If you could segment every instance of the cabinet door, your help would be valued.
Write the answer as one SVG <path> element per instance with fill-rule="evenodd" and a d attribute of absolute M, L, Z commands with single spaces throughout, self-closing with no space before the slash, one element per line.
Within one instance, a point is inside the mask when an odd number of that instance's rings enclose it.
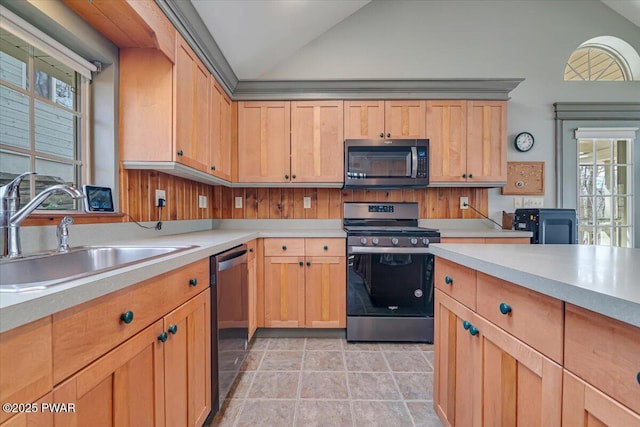
<path fill-rule="evenodd" d="M 211 77 L 210 132 L 210 173 L 222 179 L 229 181 L 231 180 L 231 148 L 232 106 L 232 102 L 219 84 Z"/>
<path fill-rule="evenodd" d="M 398 139 L 404 139 L 425 138 L 425 100 L 407 100 L 405 101 L 385 101 L 385 138 Z"/>
<path fill-rule="evenodd" d="M 466 172 L 468 182 L 506 182 L 506 134 L 507 106 L 506 101 L 467 101 L 467 165 Z"/>
<path fill-rule="evenodd" d="M 165 426 L 164 409 L 164 356 L 163 345 L 157 338 L 163 331 L 163 322 L 160 320 L 133 337 L 54 389 L 53 400 L 57 403 L 74 403 L 76 412 L 56 413 L 54 417 L 56 426 L 131 426 Z"/>
<path fill-rule="evenodd" d="M 467 160 L 467 101 L 453 101 L 444 100 L 440 101 L 426 101 L 426 136 L 429 140 L 430 172 L 430 182 L 459 182 L 467 180 L 462 176 L 466 174 Z"/>
<path fill-rule="evenodd" d="M 483 426 L 560 426 L 562 406 L 562 367 L 488 321 L 477 315 L 474 326 L 478 328 L 482 349 L 482 388 Z"/>
<path fill-rule="evenodd" d="M 207 289 L 172 312 L 164 318 L 164 328 L 168 335 L 164 348 L 165 353 L 164 362 L 166 418 L 167 426 L 202 426 L 211 409 L 211 378 L 210 289 Z"/>
<path fill-rule="evenodd" d="M 239 182 L 290 182 L 290 102 L 238 102 L 238 166 Z"/>
<path fill-rule="evenodd" d="M 344 107 L 345 111 L 344 120 L 344 139 L 379 139 L 384 137 L 384 121 L 385 117 L 384 106 L 384 101 L 344 101 Z"/>
<path fill-rule="evenodd" d="M 326 257 L 307 257 L 305 263 L 306 267 L 305 278 L 305 307 L 306 327 L 319 328 L 346 328 L 346 256 L 328 256 Z"/>
<path fill-rule="evenodd" d="M 208 110 L 209 104 L 209 73 L 199 60 L 195 54 L 182 38 L 178 36 L 176 51 L 175 78 L 175 160 L 188 166 L 204 171 L 208 171 L 207 162 L 209 155 L 208 147 L 209 143 L 209 114 Z"/>
<path fill-rule="evenodd" d="M 471 310 L 456 302 L 436 288 L 435 295 L 435 335 L 434 404 L 436 412 L 445 426 L 480 426 L 482 415 L 481 343 L 478 335 L 473 336 L 464 326 L 464 321 L 474 323 L 476 317 Z"/>
<path fill-rule="evenodd" d="M 304 327 L 305 317 L 304 311 L 305 307 L 304 302 L 305 289 L 304 282 L 304 258 L 295 256 L 285 257 L 264 257 L 265 304 L 265 327 Z"/>
<path fill-rule="evenodd" d="M 343 141 L 343 101 L 298 101 L 291 103 L 291 176 L 292 182 L 342 182 L 344 178 Z"/>
<path fill-rule="evenodd" d="M 640 414 L 634 412 L 572 374 L 564 369 L 563 383 L 562 418 L 563 425 L 574 427 L 617 427 L 640 426 Z"/>

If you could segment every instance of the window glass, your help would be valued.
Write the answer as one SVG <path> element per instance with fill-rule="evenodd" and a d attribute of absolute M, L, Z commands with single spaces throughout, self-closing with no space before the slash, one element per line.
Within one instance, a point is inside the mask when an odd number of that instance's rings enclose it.
<path fill-rule="evenodd" d="M 9 145 L 26 149 L 30 148 L 30 122 L 29 105 L 30 101 L 28 96 L 5 86 L 0 86 L 0 144 Z"/>
<path fill-rule="evenodd" d="M 46 153 L 70 159 L 74 159 L 76 154 L 75 117 L 73 113 L 57 107 L 53 105 L 36 100 L 35 103 L 35 143 L 36 151 L 42 153 Z"/>

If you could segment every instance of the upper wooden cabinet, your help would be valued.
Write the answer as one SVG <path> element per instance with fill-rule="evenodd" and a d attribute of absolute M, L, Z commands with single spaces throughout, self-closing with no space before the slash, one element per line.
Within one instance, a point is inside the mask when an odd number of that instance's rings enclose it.
<path fill-rule="evenodd" d="M 427 101 L 426 114 L 426 136 L 430 141 L 430 182 L 435 183 L 463 183 L 476 186 L 501 184 L 506 182 L 506 101 L 457 101 L 438 100 Z"/>
<path fill-rule="evenodd" d="M 210 155 L 210 172 L 211 174 L 227 181 L 231 181 L 232 175 L 232 162 L 235 158 L 232 154 L 232 126 L 233 122 L 232 115 L 234 105 L 229 97 L 215 79 L 211 78 L 210 83 L 211 90 L 210 91 L 211 100 L 210 105 L 210 141 L 209 145 Z"/>
<path fill-rule="evenodd" d="M 345 101 L 344 135 L 346 139 L 378 139 L 383 138 L 402 139 L 425 138 L 425 100 L 395 100 L 393 101 Z"/>
<path fill-rule="evenodd" d="M 343 136 L 342 132 L 343 114 L 343 101 L 313 101 L 287 102 L 238 102 L 238 168 L 239 182 L 258 183 L 341 183 L 343 179 Z"/>
<path fill-rule="evenodd" d="M 178 35 L 176 43 L 175 88 L 175 110 L 176 132 L 175 139 L 176 155 L 175 160 L 195 169 L 207 172 L 211 169 L 208 164 L 209 154 L 209 105 L 210 95 L 209 78 L 210 74 L 183 38 Z"/>
<path fill-rule="evenodd" d="M 65 4 L 77 13 L 97 30 L 120 48 L 154 48 L 160 50 L 173 63 L 175 56 L 175 43 L 176 29 L 153 0 L 63 0 Z"/>

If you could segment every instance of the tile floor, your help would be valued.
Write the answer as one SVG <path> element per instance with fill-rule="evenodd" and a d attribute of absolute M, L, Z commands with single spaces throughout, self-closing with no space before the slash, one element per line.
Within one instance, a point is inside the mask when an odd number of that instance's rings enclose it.
<path fill-rule="evenodd" d="M 442 426 L 433 410 L 433 346 L 424 344 L 349 343 L 339 338 L 255 338 L 242 371 L 236 380 L 224 405 L 212 422 L 211 426 L 266 426 L 275 427 L 302 426 L 306 427 L 373 426 L 395 427 L 410 426 Z"/>

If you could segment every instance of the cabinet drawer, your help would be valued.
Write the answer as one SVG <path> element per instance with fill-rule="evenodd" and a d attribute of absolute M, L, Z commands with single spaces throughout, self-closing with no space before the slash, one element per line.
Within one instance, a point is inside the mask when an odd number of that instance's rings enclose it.
<path fill-rule="evenodd" d="M 472 309 L 475 310 L 476 306 L 476 271 L 452 262 L 442 258 L 436 258 L 434 279 L 436 288 Z"/>
<path fill-rule="evenodd" d="M 264 256 L 305 256 L 305 239 L 301 238 L 269 238 L 264 240 Z"/>
<path fill-rule="evenodd" d="M 561 301 L 482 273 L 478 271 L 477 282 L 477 312 L 503 329 L 558 363 L 562 364 L 563 354 L 563 331 L 564 303 Z"/>
<path fill-rule="evenodd" d="M 566 303 L 565 318 L 565 368 L 619 402 L 636 412 L 640 414 L 640 328 L 615 320 Z"/>
<path fill-rule="evenodd" d="M 346 244 L 345 239 L 339 238 L 315 238 L 311 239 L 305 239 L 305 256 L 346 256 Z"/>
<path fill-rule="evenodd" d="M 0 403 L 21 403 L 33 402 L 53 388 L 52 374 L 51 329 L 51 317 L 46 317 L 0 334 Z M 0 416 L 0 424 L 11 417 L 13 413 L 1 411 Z"/>
<path fill-rule="evenodd" d="M 200 292 L 209 286 L 209 259 L 202 260 L 113 293 L 53 315 L 53 363 L 54 383 L 61 381 L 160 318 L 166 313 Z M 132 319 L 127 324 L 126 313 L 133 313 Z"/>

